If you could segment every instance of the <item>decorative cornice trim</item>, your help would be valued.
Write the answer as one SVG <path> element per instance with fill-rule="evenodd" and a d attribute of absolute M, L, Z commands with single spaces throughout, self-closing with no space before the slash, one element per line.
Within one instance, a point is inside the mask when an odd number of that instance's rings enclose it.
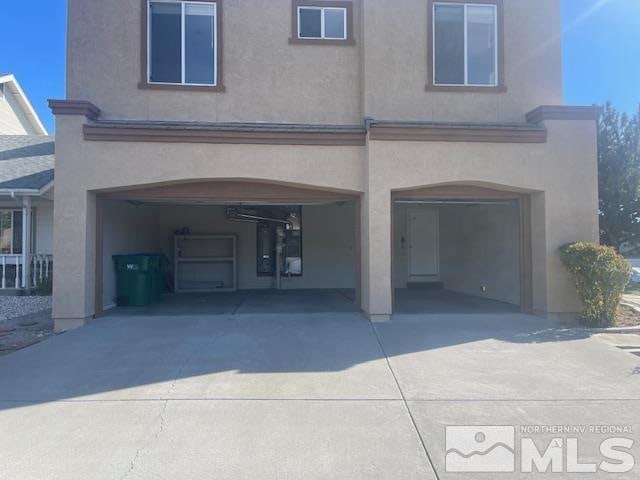
<path fill-rule="evenodd" d="M 602 112 L 602 108 L 597 106 L 577 106 L 543 105 L 527 113 L 526 118 L 527 122 L 534 124 L 538 124 L 546 120 L 587 120 L 592 121 L 598 119 Z"/>
<path fill-rule="evenodd" d="M 49 99 L 48 103 L 51 110 L 54 115 L 83 115 L 90 120 L 97 120 L 101 114 L 101 110 L 89 101 L 67 100 L 57 100 Z"/>
<path fill-rule="evenodd" d="M 101 121 L 84 125 L 84 140 L 89 141 L 150 142 L 173 143 L 250 144 L 283 145 L 365 146 L 366 132 L 362 126 L 324 126 L 281 124 L 219 124 L 197 123 L 139 122 L 114 122 Z"/>
<path fill-rule="evenodd" d="M 382 141 L 425 141 L 458 142 L 507 143 L 545 143 L 547 139 L 547 129 L 538 125 L 518 124 L 469 124 L 418 122 L 414 123 L 408 122 L 388 122 L 368 121 L 369 140 Z"/>

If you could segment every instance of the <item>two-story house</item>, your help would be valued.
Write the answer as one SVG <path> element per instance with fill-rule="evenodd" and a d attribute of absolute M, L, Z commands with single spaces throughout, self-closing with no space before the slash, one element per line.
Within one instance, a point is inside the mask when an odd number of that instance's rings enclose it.
<path fill-rule="evenodd" d="M 116 290 L 112 254 L 162 251 L 170 258 L 175 292 L 211 292 L 223 301 L 223 291 L 280 289 L 293 296 L 300 290 L 342 290 L 373 320 L 384 321 L 395 312 L 430 312 L 498 308 L 515 309 L 561 319 L 581 310 L 575 290 L 558 256 L 558 247 L 569 241 L 598 241 L 596 146 L 597 108 L 563 106 L 560 0 L 337 0 L 69 0 L 67 100 L 50 101 L 57 118 L 54 313 L 57 329 L 78 327 L 116 303 Z"/>

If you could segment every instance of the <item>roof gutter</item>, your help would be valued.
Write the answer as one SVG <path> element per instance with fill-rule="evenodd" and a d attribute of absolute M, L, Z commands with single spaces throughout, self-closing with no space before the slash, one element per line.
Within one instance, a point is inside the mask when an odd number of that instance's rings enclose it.
<path fill-rule="evenodd" d="M 0 189 L 0 195 L 8 195 L 15 198 L 17 194 L 22 195 L 36 196 L 41 195 L 41 190 L 29 189 Z"/>
<path fill-rule="evenodd" d="M 8 195 L 15 199 L 16 194 L 27 196 L 39 196 L 43 195 L 52 189 L 54 185 L 54 180 L 39 189 L 4 189 L 0 188 L 0 195 Z"/>

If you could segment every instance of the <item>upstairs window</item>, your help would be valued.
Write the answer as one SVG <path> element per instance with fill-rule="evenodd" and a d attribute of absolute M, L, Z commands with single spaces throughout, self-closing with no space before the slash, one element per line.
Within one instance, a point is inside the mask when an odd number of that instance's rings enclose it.
<path fill-rule="evenodd" d="M 308 44 L 351 45 L 355 44 L 353 33 L 353 1 L 307 0 L 293 0 L 292 36 L 289 43 Z"/>
<path fill-rule="evenodd" d="M 433 86 L 497 87 L 500 83 L 499 62 L 498 23 L 498 3 L 462 3 L 434 2 L 432 12 Z"/>
<path fill-rule="evenodd" d="M 218 64 L 218 3 L 210 1 L 149 0 L 148 7 L 147 83 L 151 84 L 170 85 L 183 85 L 213 87 L 218 84 L 219 69 Z"/>
<path fill-rule="evenodd" d="M 347 12 L 346 8 L 303 6 L 298 7 L 298 37 L 301 39 L 316 39 L 347 40 Z"/>

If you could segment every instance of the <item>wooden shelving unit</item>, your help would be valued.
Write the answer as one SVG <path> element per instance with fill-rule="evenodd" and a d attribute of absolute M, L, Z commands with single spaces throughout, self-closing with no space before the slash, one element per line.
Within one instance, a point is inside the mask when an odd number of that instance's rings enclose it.
<path fill-rule="evenodd" d="M 175 235 L 174 240 L 174 281 L 176 292 L 228 292 L 237 290 L 237 235 Z"/>

